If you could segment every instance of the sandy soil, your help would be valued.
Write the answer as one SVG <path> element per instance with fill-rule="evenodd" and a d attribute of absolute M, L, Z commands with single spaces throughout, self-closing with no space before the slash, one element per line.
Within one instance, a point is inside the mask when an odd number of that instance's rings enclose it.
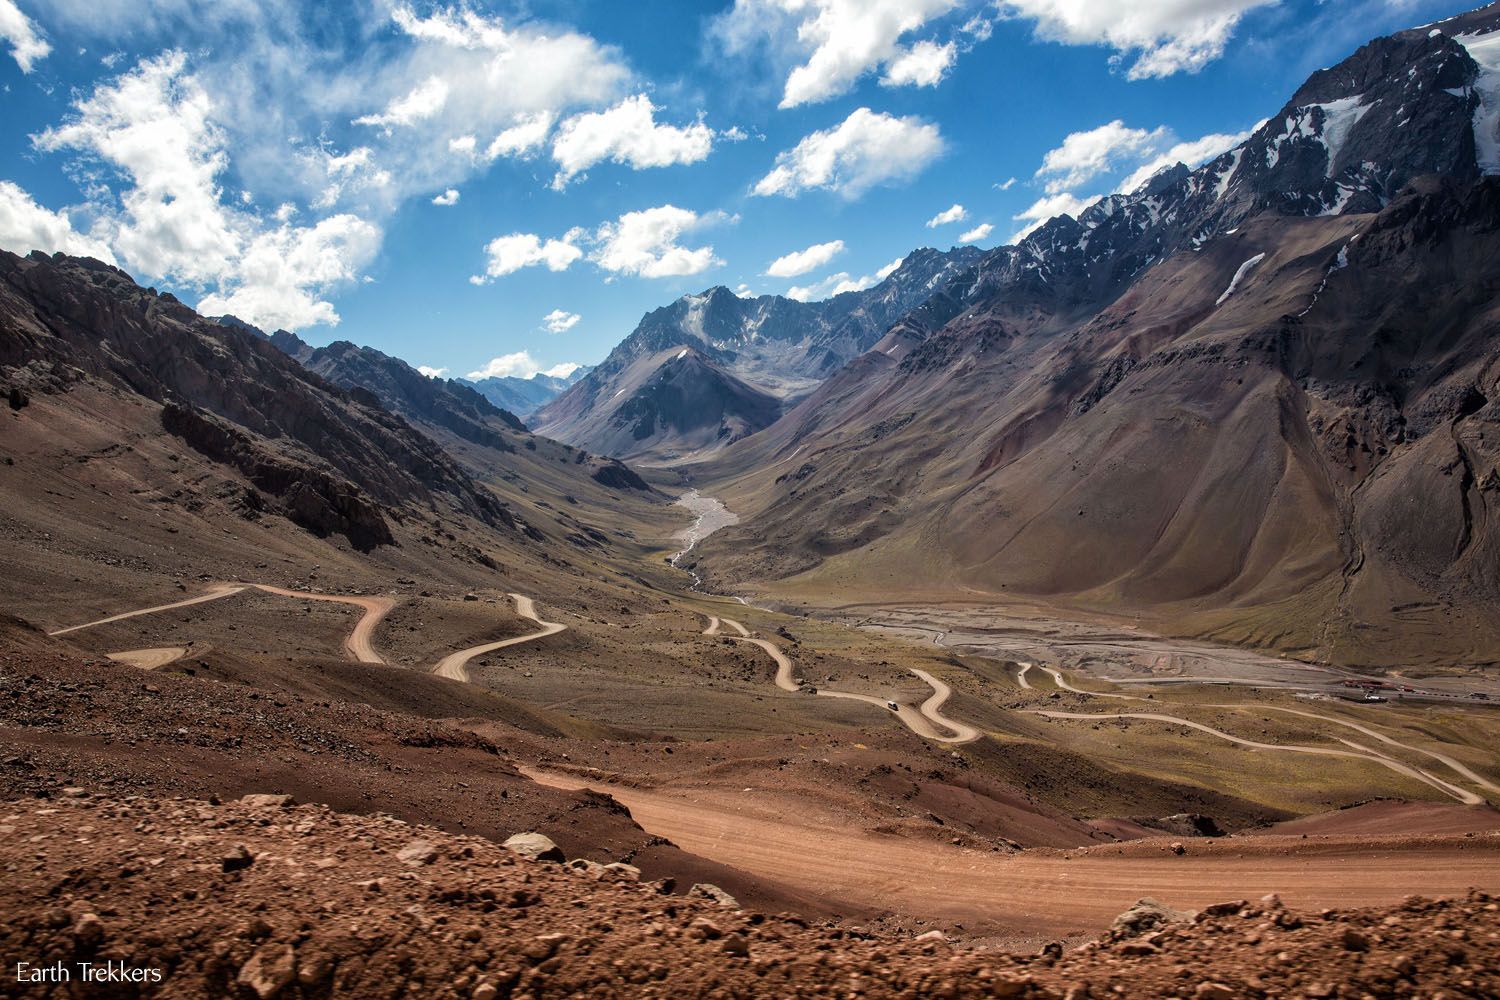
<path fill-rule="evenodd" d="M 1178 907 L 1199 907 L 1228 896 L 1256 897 L 1275 892 L 1294 905 L 1345 907 L 1395 903 L 1409 893 L 1461 894 L 1471 887 L 1500 889 L 1500 834 L 1465 837 L 1328 837 L 1311 843 L 1294 836 L 1195 841 L 1183 856 L 1174 855 L 1164 840 L 1062 852 L 1035 851 L 1003 855 L 809 824 L 797 806 L 770 793 L 736 797 L 718 790 L 655 791 L 600 784 L 579 776 L 522 768 L 532 779 L 562 789 L 597 788 L 622 801 L 646 830 L 668 837 L 687 850 L 789 885 L 817 886 L 835 897 L 958 923 L 981 921 L 1018 941 L 1096 932 L 1138 897 L 1146 894 Z M 1371 879 L 1367 869 L 1379 856 L 1380 878 Z"/>

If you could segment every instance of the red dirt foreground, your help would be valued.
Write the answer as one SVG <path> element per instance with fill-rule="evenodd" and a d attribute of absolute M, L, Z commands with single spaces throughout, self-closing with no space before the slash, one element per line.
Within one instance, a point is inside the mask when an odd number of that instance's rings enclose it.
<path fill-rule="evenodd" d="M 627 867 L 573 866 L 519 856 L 483 838 L 454 836 L 384 816 L 353 816 L 261 795 L 226 804 L 181 799 L 97 798 L 70 788 L 58 800 L 0 803 L 0 956 L 5 961 L 0 993 L 23 996 L 447 997 L 640 996 L 980 996 L 1037 998 L 1170 997 L 1218 1000 L 1241 997 L 1500 996 L 1500 905 L 1483 893 L 1448 901 L 1411 900 L 1396 908 L 1295 913 L 1273 899 L 1222 904 L 1195 916 L 1139 904 L 1103 939 L 1066 953 L 1054 945 L 1034 957 L 960 949 L 938 938 L 899 939 L 747 912 L 714 901 L 667 896 Z"/>

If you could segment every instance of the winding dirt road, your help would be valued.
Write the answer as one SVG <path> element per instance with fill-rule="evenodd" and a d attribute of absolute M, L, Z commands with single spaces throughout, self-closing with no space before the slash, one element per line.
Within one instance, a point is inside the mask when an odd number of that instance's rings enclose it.
<path fill-rule="evenodd" d="M 476 657 L 500 649 L 537 640 L 567 630 L 565 624 L 546 622 L 539 617 L 533 599 L 511 592 L 510 597 L 514 601 L 518 615 L 533 621 L 541 627 L 541 631 L 523 636 L 510 638 L 476 646 L 450 654 L 438 662 L 432 672 L 439 676 L 463 682 L 470 682 L 466 663 Z"/>
<path fill-rule="evenodd" d="M 275 595 L 304 600 L 316 600 L 347 604 L 362 608 L 365 612 L 344 642 L 345 653 L 360 663 L 381 664 L 387 663 L 374 649 L 373 636 L 378 624 L 396 604 L 392 598 L 318 594 L 291 590 L 271 585 L 256 583 L 237 584 L 218 583 L 212 585 L 205 593 L 182 601 L 126 612 L 95 621 L 50 632 L 49 636 L 59 636 L 116 622 L 139 616 L 163 612 L 223 599 L 253 588 Z M 164 648 L 156 650 L 141 650 L 110 654 L 111 658 L 130 663 L 136 662 L 131 657 L 137 654 L 160 653 Z M 152 663 L 148 670 L 163 666 L 173 660 Z M 177 655 L 185 655 L 185 650 Z"/>
<path fill-rule="evenodd" d="M 542 784 L 565 789 L 591 788 L 611 794 L 651 834 L 666 837 L 687 851 L 793 887 L 864 906 L 998 930 L 1031 942 L 1100 930 L 1141 896 L 1152 896 L 1176 907 L 1199 907 L 1237 897 L 1253 899 L 1274 891 L 1290 905 L 1308 908 L 1393 904 L 1407 894 L 1460 895 L 1473 885 L 1490 890 L 1500 885 L 1500 836 L 1376 838 L 1264 836 L 1191 841 L 1187 856 L 1173 856 L 1160 841 L 1070 852 L 1032 851 L 1009 855 L 869 832 L 848 824 L 830 825 L 810 820 L 795 800 L 771 795 L 751 796 L 724 789 L 659 790 L 628 787 L 522 766 L 521 771 Z"/>
<path fill-rule="evenodd" d="M 182 608 L 225 598 L 241 592 L 246 588 L 242 585 L 224 584 L 214 584 L 204 594 L 177 602 L 126 612 L 98 620 L 49 632 L 48 636 L 59 636 L 116 622 L 139 616 Z"/>
<path fill-rule="evenodd" d="M 933 688 L 933 694 L 918 707 L 898 703 L 894 713 L 913 733 L 938 742 L 956 744 L 972 742 L 981 738 L 980 730 L 944 716 L 940 710 L 952 694 L 951 687 L 925 671 L 912 669 L 912 673 Z M 738 633 L 727 638 L 756 645 L 768 654 L 777 665 L 775 684 L 781 690 L 794 693 L 802 689 L 793 675 L 793 663 L 774 642 L 751 636 L 745 626 L 736 620 L 708 615 L 709 624 L 703 635 L 708 636 L 722 636 L 721 623 Z M 823 689 L 817 689 L 817 696 L 864 702 L 887 712 L 891 712 L 887 700 L 869 695 Z"/>
<path fill-rule="evenodd" d="M 1467 804 L 1479 804 L 1487 801 L 1472 792 L 1372 748 L 1338 737 L 1332 737 L 1350 748 L 1354 752 L 1257 743 L 1196 723 L 1170 716 L 1150 714 L 1101 715 L 1048 712 L 1035 712 L 1041 715 L 1057 718 L 1119 718 L 1126 717 L 1178 722 L 1230 741 L 1257 748 L 1366 757 L 1398 772 L 1417 779 Z M 1500 787 L 1450 756 L 1439 752 L 1399 741 L 1370 727 L 1324 714 L 1279 706 L 1218 704 L 1204 707 L 1241 712 L 1270 711 L 1312 719 L 1357 731 L 1387 745 L 1437 760 L 1456 774 L 1493 794 L 1500 795 Z M 1041 667 L 1062 690 L 1091 697 L 1143 702 L 1147 699 L 1132 695 L 1087 691 L 1074 687 L 1054 668 Z"/>
<path fill-rule="evenodd" d="M 1360 759 L 1374 762 L 1398 773 L 1429 785 L 1469 805 L 1483 804 L 1485 800 L 1481 797 L 1436 778 L 1426 772 L 1384 755 L 1362 748 L 1350 750 L 1289 744 L 1271 744 L 1240 737 L 1194 721 L 1175 716 L 1153 713 L 1080 713 L 1049 711 L 1035 711 L 1031 713 L 1053 719 L 1098 721 L 1103 720 L 1132 719 L 1184 726 L 1235 744 L 1261 750 Z"/>
<path fill-rule="evenodd" d="M 316 594 L 291 590 L 257 583 L 250 586 L 271 594 L 305 600 L 317 600 L 347 604 L 363 608 L 365 612 L 344 642 L 345 651 L 358 662 L 372 664 L 386 664 L 385 660 L 375 651 L 373 644 L 374 633 L 380 622 L 395 606 L 395 601 L 387 597 L 371 597 Z"/>

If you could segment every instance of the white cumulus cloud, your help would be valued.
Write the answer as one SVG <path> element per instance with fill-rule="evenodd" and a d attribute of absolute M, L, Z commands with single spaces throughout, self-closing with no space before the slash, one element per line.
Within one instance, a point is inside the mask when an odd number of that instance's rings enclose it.
<path fill-rule="evenodd" d="M 959 244 L 968 244 L 977 243 L 988 239 L 995 228 L 992 224 L 984 223 L 961 234 L 958 240 Z"/>
<path fill-rule="evenodd" d="M 833 274 L 818 282 L 805 286 L 794 286 L 787 291 L 786 296 L 798 301 L 811 301 L 829 298 L 845 293 L 865 290 L 884 280 L 897 270 L 905 259 L 899 257 L 871 274 L 855 277 L 848 272 L 840 272 Z"/>
<path fill-rule="evenodd" d="M 436 368 L 427 366 L 419 365 L 416 370 L 426 377 L 436 379 L 444 378 L 448 373 L 450 369 L 444 368 Z"/>
<path fill-rule="evenodd" d="M 1160 171 L 1179 163 L 1195 168 L 1242 143 L 1251 135 L 1249 130 L 1238 133 L 1212 133 L 1193 140 L 1180 141 L 1166 125 L 1150 129 L 1129 127 L 1118 119 L 1105 125 L 1068 135 L 1060 146 L 1047 152 L 1035 176 L 1043 181 L 1048 196 L 1075 190 L 1105 175 L 1121 176 L 1114 189 L 1128 194 Z"/>
<path fill-rule="evenodd" d="M 952 42 L 940 45 L 932 41 L 921 41 L 912 46 L 907 52 L 888 64 L 886 72 L 881 79 L 882 84 L 888 86 L 912 85 L 917 86 L 934 86 L 939 84 L 957 59 L 957 46 Z"/>
<path fill-rule="evenodd" d="M 687 247 L 680 242 L 690 232 L 725 220 L 721 213 L 700 214 L 671 205 L 625 213 L 615 220 L 603 222 L 593 232 L 578 226 L 559 239 L 545 239 L 535 234 L 512 234 L 495 238 L 484 248 L 488 259 L 485 274 L 471 277 L 470 282 L 479 285 L 530 266 L 545 266 L 554 271 L 564 271 L 585 256 L 596 267 L 611 274 L 655 278 L 697 274 L 721 263 L 711 246 Z"/>
<path fill-rule="evenodd" d="M 767 276 L 785 278 L 800 276 L 822 267 L 844 251 L 845 245 L 841 239 L 830 242 L 814 245 L 802 250 L 789 253 L 778 258 L 770 264 L 765 272 Z"/>
<path fill-rule="evenodd" d="M 565 311 L 557 308 L 545 316 L 543 322 L 549 333 L 558 334 L 565 332 L 579 323 L 582 317 L 578 314 Z"/>
<path fill-rule="evenodd" d="M 494 358 L 477 370 L 469 372 L 465 377 L 471 380 L 511 377 L 528 379 L 540 374 L 558 378 L 566 378 L 580 367 L 577 363 L 564 362 L 545 369 L 528 351 L 523 350 Z"/>
<path fill-rule="evenodd" d="M 405 95 L 390 102 L 385 112 L 362 116 L 354 120 L 354 124 L 375 126 L 383 128 L 389 133 L 395 126 L 407 126 L 433 117 L 440 112 L 447 101 L 449 93 L 449 84 L 441 77 L 433 76 L 428 78 Z"/>
<path fill-rule="evenodd" d="M 570 118 L 559 127 L 552 144 L 552 155 L 560 167 L 552 185 L 561 189 L 576 175 L 605 160 L 640 169 L 698 162 L 706 158 L 712 149 L 713 131 L 701 121 L 685 127 L 659 124 L 655 121 L 656 108 L 645 94 L 637 94 L 603 111 L 583 113 Z"/>
<path fill-rule="evenodd" d="M 593 236 L 598 246 L 589 259 L 605 271 L 651 278 L 698 274 L 722 262 L 715 257 L 712 245 L 688 249 L 678 241 L 691 231 L 718 220 L 718 215 L 701 215 L 669 204 L 642 211 L 625 213 L 616 222 L 602 224 Z"/>
<path fill-rule="evenodd" d="M 379 248 L 380 228 L 352 213 L 333 214 L 308 227 L 291 225 L 292 210 L 279 210 L 272 225 L 244 205 L 227 203 L 218 180 L 229 164 L 225 134 L 213 118 L 217 108 L 179 51 L 170 51 L 143 62 L 119 78 L 98 84 L 91 95 L 77 99 L 71 118 L 33 138 L 42 152 L 73 151 L 88 161 L 103 163 L 124 178 L 117 196 L 98 195 L 92 207 L 98 217 L 92 235 L 106 241 L 131 270 L 207 291 L 197 307 L 207 314 L 230 312 L 267 330 L 338 323 L 338 313 L 324 297 L 332 287 L 354 281 Z M 356 174 L 362 158 L 328 157 L 336 174 Z"/>
<path fill-rule="evenodd" d="M 1106 3 L 1089 0 L 1000 0 L 998 6 L 1003 14 L 1033 20 L 1040 38 L 1075 45 L 1104 45 L 1114 50 L 1116 59 L 1134 58 L 1126 74 L 1131 79 L 1160 78 L 1180 72 L 1195 72 L 1219 57 L 1246 12 L 1275 4 L 1278 0 L 1116 0 Z"/>
<path fill-rule="evenodd" d="M 470 281 L 475 284 L 487 284 L 495 278 L 507 275 L 527 267 L 542 265 L 555 272 L 565 271 L 583 255 L 583 251 L 567 239 L 543 239 L 535 234 L 516 233 L 497 237 L 484 246 L 487 262 L 484 275 L 471 276 Z"/>
<path fill-rule="evenodd" d="M 1022 212 L 1014 216 L 1014 220 L 1027 223 L 1010 238 L 1012 243 L 1019 242 L 1046 222 L 1060 215 L 1068 215 L 1076 218 L 1078 214 L 1098 200 L 1098 196 L 1079 197 L 1066 192 L 1039 199 Z"/>
<path fill-rule="evenodd" d="M 783 109 L 825 101 L 848 92 L 862 76 L 884 66 L 882 82 L 888 85 L 932 85 L 939 82 L 956 57 L 956 45 L 923 38 L 907 45 L 905 39 L 947 14 L 967 4 L 970 0 L 736 0 L 734 7 L 715 21 L 715 32 L 732 53 L 763 46 L 771 48 L 777 63 L 794 64 L 786 78 L 780 105 Z"/>
<path fill-rule="evenodd" d="M 1157 156 L 1144 162 L 1118 185 L 1119 191 L 1128 193 L 1135 190 L 1162 170 L 1180 163 L 1195 168 L 1238 146 L 1250 137 L 1251 130 L 1237 133 L 1213 133 L 1195 140 L 1176 143 Z"/>
<path fill-rule="evenodd" d="M 11 54 L 23 73 L 30 73 L 36 62 L 50 54 L 51 46 L 39 34 L 34 23 L 21 12 L 12 0 L 0 0 L 0 39 L 9 45 Z"/>
<path fill-rule="evenodd" d="M 852 200 L 876 186 L 913 178 L 943 153 L 945 145 L 937 126 L 915 117 L 898 118 L 859 107 L 835 128 L 809 134 L 793 148 L 778 154 L 774 168 L 756 183 L 752 193 L 762 196 L 782 195 L 792 197 L 807 189 L 830 189 Z"/>
<path fill-rule="evenodd" d="M 432 204 L 446 207 L 456 205 L 460 198 L 460 194 L 457 189 L 449 188 L 431 200 Z"/>
<path fill-rule="evenodd" d="M 1047 152 L 1035 176 L 1044 180 L 1046 193 L 1052 195 L 1075 188 L 1119 166 L 1123 161 L 1137 159 L 1159 147 L 1169 133 L 1164 126 L 1151 130 L 1128 127 L 1119 119 L 1093 129 L 1071 133 L 1064 140 L 1062 145 Z"/>
<path fill-rule="evenodd" d="M 60 252 L 77 256 L 88 256 L 113 264 L 116 258 L 103 240 L 77 232 L 67 214 L 48 210 L 35 202 L 29 193 L 10 181 L 0 181 L 0 247 L 21 254 L 36 250 L 51 253 Z"/>
<path fill-rule="evenodd" d="M 968 217 L 967 211 L 962 204 L 955 204 L 949 208 L 939 213 L 925 223 L 926 227 L 932 229 L 940 226 L 963 221 Z"/>

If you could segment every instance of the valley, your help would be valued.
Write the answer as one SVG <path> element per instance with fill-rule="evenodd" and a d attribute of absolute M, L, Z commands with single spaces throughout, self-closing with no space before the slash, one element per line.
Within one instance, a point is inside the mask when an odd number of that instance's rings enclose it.
<path fill-rule="evenodd" d="M 198 110 L 202 148 L 177 165 L 214 187 L 212 197 L 91 203 L 87 233 L 0 177 L 0 339 L 0 996 L 338 997 L 764 996 L 1307 998 L 1500 995 L 1500 89 L 1500 3 L 1347 47 L 1232 131 L 1196 139 L 1115 121 L 1068 137 L 1024 172 L 990 148 L 984 190 L 1035 189 L 1009 241 L 958 202 L 907 230 L 854 202 L 987 145 L 942 138 L 937 123 L 860 108 L 791 145 L 718 207 L 632 207 L 588 178 L 751 154 L 769 136 L 708 114 L 665 118 L 681 94 L 574 29 L 475 9 L 396 10 L 362 45 L 440 45 L 405 69 L 428 82 L 348 121 L 367 142 L 339 156 L 325 133 L 292 164 L 320 186 L 312 230 L 226 173 L 217 105 L 181 79 L 161 99 Z M 947 33 L 915 43 L 873 39 L 876 96 L 937 93 L 960 58 L 1027 18 L 932 4 Z M 211 214 L 233 201 L 234 216 L 183 257 L 242 251 L 256 266 L 175 283 L 140 265 L 141 212 Z M 95 140 L 82 123 L 111 108 L 132 152 L 185 141 L 129 101 L 74 98 L 67 122 L 30 137 L 49 154 Z M 513 224 L 539 230 L 475 237 L 496 206 L 441 179 L 458 167 L 537 178 L 550 157 L 558 172 Z M 369 166 L 395 136 L 491 111 L 504 115 L 428 145 L 421 199 L 397 220 L 396 175 Z M 774 203 L 782 228 L 818 215 L 818 197 L 848 233 L 749 264 L 725 251 Z M 163 989 L 41 988 L 8 972 L 101 961 L 158 969 Z M 405 271 L 377 256 L 385 233 L 355 214 L 380 202 L 393 242 L 449 218 Z M 521 103 L 509 54 L 534 46 L 527 85 L 590 90 L 555 107 Z M 1105 85 L 1141 84 L 1121 59 L 1167 58 L 1161 34 L 1113 47 Z M 856 263 L 855 226 L 908 247 L 885 267 Z M 787 46 L 834 30 L 782 3 Z M 189 63 L 176 49 L 131 76 L 132 94 Z M 473 59 L 488 73 L 472 93 L 439 79 L 450 64 Z M 751 32 L 744 0 L 703 30 Z M 807 73 L 792 70 L 780 110 L 806 104 Z M 455 283 L 458 233 L 484 252 Z M 321 301 L 325 286 L 363 289 L 360 308 Z M 618 323 L 645 281 L 670 290 Z M 585 267 L 599 278 L 593 299 L 567 292 Z M 705 64 L 780 54 L 703 50 Z M 107 190 L 92 159 L 67 174 Z M 0 34 L 27 18 L 0 0 Z M 570 59 L 608 62 L 574 81 Z"/>

